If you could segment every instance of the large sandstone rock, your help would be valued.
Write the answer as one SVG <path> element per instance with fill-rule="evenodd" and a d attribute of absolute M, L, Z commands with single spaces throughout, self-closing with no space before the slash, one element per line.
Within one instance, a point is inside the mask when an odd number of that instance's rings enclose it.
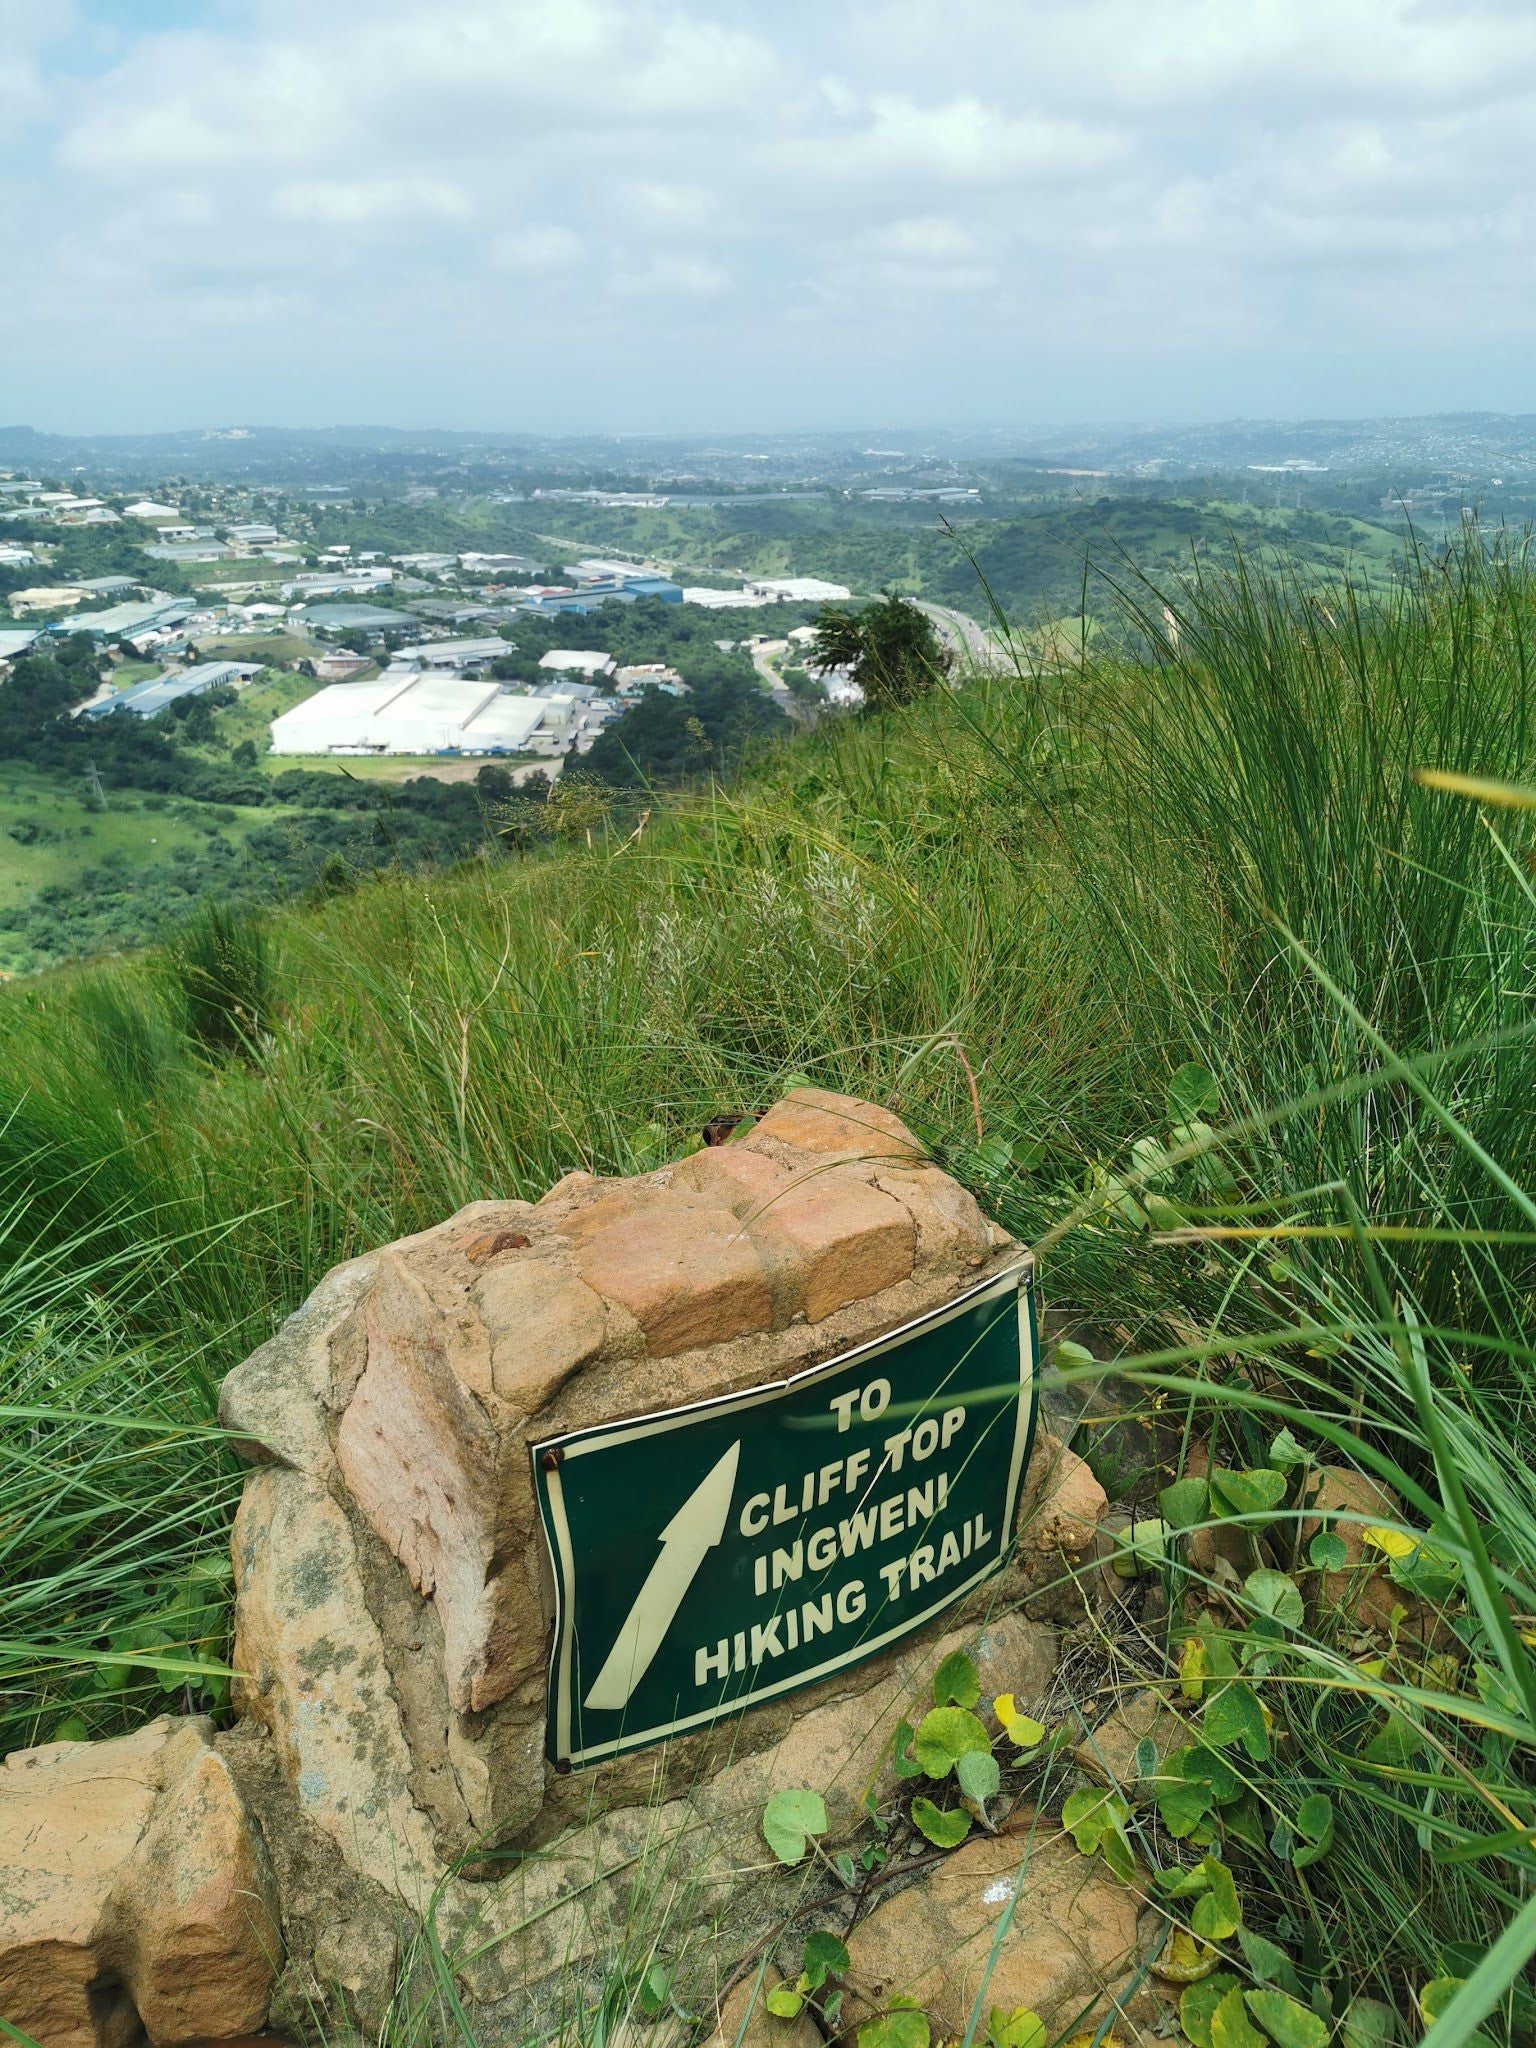
<path fill-rule="evenodd" d="M 95 1743 L 59 1743 L 10 1755 L 0 1769 L 0 2014 L 47 2048 L 127 2048 L 143 2034 L 154 2048 L 235 2039 L 261 2027 L 281 1953 L 277 1904 L 268 1863 L 226 1766 L 210 1745 L 208 1722 L 159 1719 L 128 1737 Z"/>
<path fill-rule="evenodd" d="M 861 1995 L 849 2016 L 856 2019 L 895 1994 L 909 1994 L 930 2014 L 937 2038 L 963 2038 L 979 1992 L 987 2008 L 1026 2006 L 1038 2014 L 1051 2037 L 1093 2029 L 1115 2002 L 1112 1988 L 1133 1970 L 1137 1957 L 1139 1899 L 1135 1891 L 1109 1874 L 1100 1858 L 1085 1858 L 1055 1824 L 1037 1815 L 1033 1828 L 968 1843 L 927 1873 L 923 1880 L 876 1908 L 849 1938 L 850 1977 Z M 1006 1920 L 994 1961 L 994 1942 Z"/>
<path fill-rule="evenodd" d="M 281 1333 L 225 1382 L 222 1418 L 277 1474 L 258 1475 L 248 1489 L 236 1541 L 242 1700 L 269 1724 L 309 1805 L 372 1877 L 392 1860 L 415 1882 L 429 1834 L 440 1853 L 463 1852 L 488 1833 L 524 1835 L 538 1823 L 551 1789 L 542 1754 L 551 1594 L 530 1466 L 529 1443 L 559 1431 L 781 1378 L 936 1306 L 1014 1250 L 959 1186 L 924 1160 L 916 1139 L 886 1110 L 804 1089 L 772 1108 L 743 1139 L 627 1181 L 570 1174 L 538 1203 L 486 1203 L 336 1271 Z M 328 1697 L 366 1725 L 395 1789 L 348 1787 L 336 1729 L 317 1708 Z M 625 1774 L 605 1773 L 605 1796 L 624 1796 Z"/>
<path fill-rule="evenodd" d="M 376 2030 L 390 1995 L 398 1941 L 427 1910 L 488 2030 L 528 2031 L 530 1988 L 600 1977 L 654 1886 L 705 1953 L 731 1959 L 784 1919 L 806 1879 L 766 1857 L 759 1818 L 771 1791 L 800 1784 L 826 1795 L 834 1842 L 854 1838 L 872 1796 L 891 1798 L 890 1741 L 898 1720 L 920 1716 L 937 1660 L 962 1643 L 976 1656 L 986 1699 L 1006 1691 L 1044 1711 L 1057 1660 L 1052 1626 L 1077 1562 L 1095 1543 L 1105 1498 L 1083 1463 L 1042 1431 L 1023 1494 L 1016 1560 L 932 1629 L 851 1670 L 655 1749 L 561 1776 L 543 1758 L 551 1600 L 528 1445 L 554 1433 L 776 1380 L 908 1321 L 1014 1258 L 1017 1250 L 888 1111 L 807 1089 L 776 1105 L 743 1137 L 627 1181 L 571 1173 L 538 1202 L 488 1202 L 334 1271 L 274 1338 L 226 1381 L 221 1414 L 256 1459 L 235 1528 L 237 1705 L 247 1719 L 221 1746 L 269 1835 L 294 1956 L 275 2012 L 298 2019 L 341 1987 L 348 2016 Z"/>

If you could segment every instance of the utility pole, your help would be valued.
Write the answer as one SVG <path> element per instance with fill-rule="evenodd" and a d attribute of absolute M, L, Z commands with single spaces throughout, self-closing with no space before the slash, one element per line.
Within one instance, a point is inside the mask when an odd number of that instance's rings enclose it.
<path fill-rule="evenodd" d="M 92 796 L 98 808 L 104 811 L 108 807 L 106 793 L 96 766 L 93 760 L 88 763 L 85 773 Z"/>

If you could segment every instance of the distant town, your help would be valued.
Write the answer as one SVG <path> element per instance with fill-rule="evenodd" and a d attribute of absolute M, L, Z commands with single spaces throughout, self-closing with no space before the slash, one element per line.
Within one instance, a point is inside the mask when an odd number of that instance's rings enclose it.
<path fill-rule="evenodd" d="M 921 608 L 961 677 L 1031 663 L 1069 667 L 1100 634 L 1139 633 L 1126 590 L 1157 590 L 1152 629 L 1181 588 L 1236 561 L 1277 569 L 1298 589 L 1391 587 L 1412 547 L 1440 548 L 1469 518 L 1502 532 L 1536 515 L 1536 422 L 1471 414 L 1431 421 L 1237 422 L 1179 429 L 911 430 L 700 438 L 523 435 L 233 426 L 164 435 L 68 436 L 0 426 L 0 976 L 154 941 L 210 897 L 255 904 L 537 847 L 618 804 L 732 777 L 755 752 L 860 708 L 853 666 L 827 662 L 838 620 L 892 591 Z"/>
<path fill-rule="evenodd" d="M 731 613 L 838 603 L 853 596 L 848 586 L 810 576 L 755 577 L 734 585 L 686 585 L 646 562 L 583 556 L 554 569 L 529 554 L 490 551 L 388 550 L 337 543 L 317 547 L 252 512 L 248 493 L 199 491 L 196 512 L 170 499 L 52 488 L 44 479 L 0 472 L 0 523 L 28 526 L 28 540 L 0 540 L 0 572 L 36 573 L 9 591 L 0 636 L 0 667 L 58 640 L 85 634 L 101 652 L 98 689 L 75 709 L 82 718 L 157 717 L 184 699 L 219 689 L 240 689 L 271 668 L 303 672 L 317 687 L 269 721 L 274 755 L 547 759 L 582 753 L 647 690 L 686 696 L 690 681 L 666 660 L 620 663 L 599 647 L 540 645 L 534 676 L 522 681 L 497 672 L 518 649 L 517 627 L 560 621 L 579 642 L 579 624 L 606 605 L 679 605 Z M 60 544 L 66 534 L 116 528 L 143 568 L 53 580 Z M 745 636 L 766 690 L 789 705 L 793 695 L 761 655 L 803 650 L 814 629 L 802 624 Z M 857 688 L 837 673 L 812 670 L 802 701 L 856 702 Z M 635 493 L 553 492 L 548 496 L 621 507 L 637 502 Z M 178 580 L 198 578 L 191 591 L 163 590 L 167 566 Z"/>

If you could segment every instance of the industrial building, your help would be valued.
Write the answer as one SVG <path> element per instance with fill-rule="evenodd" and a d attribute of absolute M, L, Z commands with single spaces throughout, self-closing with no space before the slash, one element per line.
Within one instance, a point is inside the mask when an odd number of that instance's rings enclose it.
<path fill-rule="evenodd" d="M 758 607 L 777 601 L 766 596 L 757 596 L 744 589 L 731 589 L 723 590 L 710 587 L 685 587 L 682 592 L 682 601 L 687 604 L 714 609 Z"/>
<path fill-rule="evenodd" d="M 482 666 L 513 651 L 509 642 L 497 636 L 476 639 L 464 638 L 417 644 L 399 658 L 407 663 L 430 668 L 468 669 Z"/>
<path fill-rule="evenodd" d="M 318 603 L 294 611 L 293 622 L 299 626 L 326 631 L 357 630 L 370 635 L 391 631 L 403 631 L 416 627 L 420 622 L 416 614 L 361 604 L 337 603 Z"/>
<path fill-rule="evenodd" d="M 617 665 L 613 657 L 600 650 L 550 649 L 540 659 L 538 665 L 541 670 L 577 673 L 591 681 L 613 675 Z"/>
<path fill-rule="evenodd" d="M 37 629 L 10 628 L 0 627 L 0 667 L 26 653 L 39 636 Z"/>
<path fill-rule="evenodd" d="M 850 599 L 852 592 L 843 586 L 811 577 L 754 579 L 748 583 L 747 590 L 751 595 L 777 601 L 828 602 Z"/>
<path fill-rule="evenodd" d="M 191 599 L 171 598 L 160 592 L 147 601 L 123 604 L 102 611 L 81 613 L 56 627 L 55 632 L 87 633 L 103 641 L 130 639 L 143 632 L 176 624 L 189 617 L 196 607 Z"/>
<path fill-rule="evenodd" d="M 144 681 L 114 695 L 98 699 L 83 707 L 83 714 L 94 719 L 126 710 L 142 718 L 154 717 L 180 699 L 200 695 L 213 688 L 244 683 L 260 671 L 260 665 L 229 662 L 211 662 L 181 671 L 173 671 Z"/>
<path fill-rule="evenodd" d="M 399 755 L 536 753 L 554 755 L 566 752 L 574 736 L 576 706 L 568 695 L 537 697 L 509 692 L 496 682 L 394 670 L 375 680 L 338 684 L 321 690 L 272 722 L 272 751 L 276 754 Z"/>
<path fill-rule="evenodd" d="M 679 604 L 683 596 L 682 587 L 668 578 L 646 574 L 630 574 L 620 578 L 590 581 L 580 590 L 546 590 L 523 599 L 521 608 L 536 615 L 547 615 L 568 612 L 585 615 L 610 602 L 629 604 L 644 598 Z"/>

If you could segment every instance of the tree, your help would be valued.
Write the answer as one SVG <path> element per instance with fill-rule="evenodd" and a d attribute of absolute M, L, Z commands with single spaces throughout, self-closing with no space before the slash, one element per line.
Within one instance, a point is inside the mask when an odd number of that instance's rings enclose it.
<path fill-rule="evenodd" d="M 944 647 L 932 621 L 920 608 L 897 594 L 889 591 L 857 613 L 822 609 L 817 618 L 812 653 L 818 667 L 846 669 L 862 691 L 866 710 L 884 710 L 907 704 L 944 679 L 952 665 L 952 657 Z"/>

